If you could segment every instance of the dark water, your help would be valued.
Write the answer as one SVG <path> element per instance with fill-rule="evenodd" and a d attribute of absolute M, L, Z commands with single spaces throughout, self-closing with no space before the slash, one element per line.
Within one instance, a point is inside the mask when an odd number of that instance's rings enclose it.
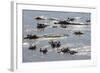
<path fill-rule="evenodd" d="M 58 26 L 57 28 L 52 28 L 53 25 L 55 25 L 52 20 L 35 20 L 34 17 L 43 15 L 44 16 L 48 18 L 53 17 L 61 19 L 59 20 L 64 20 L 68 18 L 69 17 L 81 17 L 80 21 L 84 23 L 85 23 L 85 21 L 90 19 L 90 13 L 85 13 L 69 12 L 58 12 L 42 11 L 37 11 L 27 10 L 23 10 L 23 38 L 27 36 L 28 34 L 37 35 L 53 35 L 57 34 L 62 35 L 66 35 L 68 36 L 64 37 L 53 39 L 54 40 L 60 41 L 62 45 L 63 46 L 64 46 L 76 49 L 79 48 L 81 48 L 77 51 L 79 51 L 77 54 L 73 55 L 58 53 L 57 54 L 57 49 L 52 49 L 48 42 L 52 39 L 46 38 L 48 39 L 42 38 L 40 38 L 36 40 L 23 39 L 23 52 L 22 50 L 23 58 L 23 62 L 36 62 L 47 61 L 51 61 L 68 60 L 82 60 L 89 59 L 91 58 L 90 49 L 91 51 L 90 45 L 91 47 L 91 25 L 67 25 L 67 28 L 62 28 Z M 38 29 L 36 28 L 37 24 L 38 23 L 45 23 L 51 26 L 49 26 L 44 29 Z M 49 51 L 47 54 L 43 54 L 39 52 L 39 50 L 42 46 L 42 48 L 46 47 Z M 30 45 L 34 45 L 35 44 L 37 45 L 37 49 L 34 51 L 28 49 Z M 75 35 L 74 32 L 76 31 L 80 31 L 84 33 L 83 35 Z M 90 51 L 87 51 L 88 50 Z"/>

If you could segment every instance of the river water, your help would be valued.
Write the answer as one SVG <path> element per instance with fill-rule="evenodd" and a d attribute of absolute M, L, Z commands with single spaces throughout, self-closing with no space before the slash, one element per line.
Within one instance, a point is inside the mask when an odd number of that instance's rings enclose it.
<path fill-rule="evenodd" d="M 22 52 L 23 57 L 22 60 L 24 63 L 29 62 L 39 62 L 50 61 L 54 61 L 71 60 L 86 60 L 91 59 L 91 25 L 67 25 L 66 24 L 67 28 L 61 28 L 58 24 L 57 28 L 52 28 L 52 26 L 54 26 L 53 20 L 35 20 L 34 17 L 43 15 L 44 16 L 48 18 L 50 17 L 54 17 L 60 19 L 60 20 L 64 20 L 68 18 L 69 17 L 81 17 L 80 21 L 84 23 L 85 23 L 85 21 L 90 19 L 90 15 L 91 15 L 90 13 L 86 13 L 72 12 L 62 12 L 46 11 L 39 11 L 27 10 L 23 10 L 23 45 Z M 61 42 L 61 46 L 68 47 L 71 49 L 75 49 L 79 52 L 73 55 L 67 54 L 57 53 L 57 48 L 53 49 L 51 47 L 49 43 L 47 43 L 51 40 L 61 41 L 59 42 Z M 26 39 L 24 39 L 28 34 L 37 35 L 41 36 L 44 35 L 65 35 L 65 37 L 56 38 L 54 39 L 44 38 L 40 38 L 35 40 L 31 39 L 32 40 Z M 38 23 L 45 23 L 50 26 L 47 27 L 43 29 L 38 29 L 36 28 L 37 24 Z M 47 54 L 43 54 L 39 52 L 40 48 L 45 48 L 45 46 L 48 50 Z M 29 46 L 33 45 L 35 44 L 37 45 L 37 49 L 32 51 L 33 50 L 28 50 Z M 83 35 L 76 35 L 73 33 L 77 31 L 80 31 L 84 33 Z"/>

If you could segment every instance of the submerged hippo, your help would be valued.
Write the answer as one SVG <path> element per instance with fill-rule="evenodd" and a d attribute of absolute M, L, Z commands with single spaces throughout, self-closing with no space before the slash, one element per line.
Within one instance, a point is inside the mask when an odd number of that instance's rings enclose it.
<path fill-rule="evenodd" d="M 29 49 L 32 50 L 36 50 L 36 45 L 32 46 L 30 46 Z"/>
<path fill-rule="evenodd" d="M 76 53 L 79 53 L 76 51 L 72 51 L 68 48 L 63 48 L 63 50 L 62 48 L 60 52 L 57 53 L 61 53 L 61 52 L 65 54 L 67 53 L 73 55 Z"/>
<path fill-rule="evenodd" d="M 28 35 L 23 39 L 38 39 L 39 37 L 40 36 L 34 35 Z"/>
<path fill-rule="evenodd" d="M 80 35 L 85 34 L 83 32 L 79 31 L 73 33 L 76 35 Z"/>
<path fill-rule="evenodd" d="M 44 49 L 40 48 L 40 52 L 43 52 L 41 53 L 46 54 L 48 52 L 47 48 Z"/>

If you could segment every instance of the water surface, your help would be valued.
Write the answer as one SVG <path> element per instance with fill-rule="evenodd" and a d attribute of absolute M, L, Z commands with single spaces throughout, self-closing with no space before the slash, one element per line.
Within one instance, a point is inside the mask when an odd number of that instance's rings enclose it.
<path fill-rule="evenodd" d="M 86 23 L 86 20 L 90 20 L 91 14 L 89 13 L 84 13 L 80 12 L 82 13 L 76 12 L 61 12 L 47 11 L 43 11 L 27 10 L 23 10 L 23 47 L 22 51 L 23 57 L 22 61 L 25 62 L 35 62 L 52 61 L 69 60 L 83 60 L 90 59 L 91 57 L 91 53 L 90 49 L 91 51 L 90 45 L 91 47 L 91 25 L 67 25 L 67 28 L 62 28 L 59 26 L 56 28 L 52 28 L 53 25 L 55 25 L 52 20 L 35 20 L 34 17 L 43 15 L 44 16 L 48 18 L 54 17 L 59 19 L 60 20 L 67 20 L 68 17 L 80 17 L 82 18 L 78 21 L 80 21 L 84 23 Z M 49 43 L 48 44 L 49 39 L 45 39 L 41 38 L 34 40 L 24 39 L 28 34 L 37 35 L 53 35 L 57 34 L 62 35 L 67 35 L 66 37 L 55 39 L 58 41 L 60 41 L 62 46 L 70 47 L 71 49 L 75 48 L 73 49 L 79 49 L 77 54 L 73 55 L 67 54 L 57 53 L 57 49 L 52 49 Z M 43 29 L 38 29 L 36 28 L 37 24 L 38 23 L 45 23 L 49 25 L 51 25 Z M 48 47 L 46 48 L 50 51 L 46 54 L 43 54 L 39 52 L 39 51 L 41 47 L 43 47 L 41 48 Z M 34 45 L 35 44 L 37 45 L 37 49 L 33 51 L 28 49 L 30 45 Z M 84 33 L 83 35 L 75 35 L 74 32 L 76 31 L 80 31 Z M 87 48 L 90 51 L 86 51 Z M 81 50 L 83 51 L 80 51 Z"/>

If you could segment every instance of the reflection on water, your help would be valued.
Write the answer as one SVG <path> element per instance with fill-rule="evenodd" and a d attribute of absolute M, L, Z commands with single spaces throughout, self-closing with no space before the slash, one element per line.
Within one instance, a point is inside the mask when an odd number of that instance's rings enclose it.
<path fill-rule="evenodd" d="M 33 11 L 28 11 L 26 10 L 23 15 L 24 15 L 23 22 L 23 62 L 31 62 L 46 61 L 50 61 L 67 60 L 79 60 L 90 59 L 91 55 L 90 53 L 91 51 L 90 47 L 91 45 L 91 25 L 66 25 L 66 28 L 63 28 L 59 26 L 61 25 L 54 24 L 54 22 L 50 20 L 37 20 L 33 19 L 34 13 L 33 14 L 31 17 L 30 14 Z M 53 40 L 60 41 L 61 43 L 61 47 L 69 47 L 71 49 L 77 50 L 78 52 L 77 54 L 73 55 L 68 54 L 56 53 L 60 50 L 56 48 L 53 49 L 48 42 L 50 41 Z M 43 38 L 33 39 L 24 39 L 28 34 L 42 36 L 47 35 L 51 36 L 52 35 L 59 35 L 63 37 L 50 38 L 52 37 L 47 38 L 41 37 Z M 45 23 L 46 25 L 50 25 L 45 28 L 39 29 L 35 28 L 37 27 L 37 23 Z M 40 52 L 40 48 L 47 48 L 48 51 L 46 55 L 44 55 L 44 54 Z M 29 50 L 28 47 L 33 45 L 36 45 L 37 47 L 37 49 L 35 50 Z M 80 35 L 76 35 L 73 33 L 78 31 L 81 31 L 83 33 L 85 34 Z M 80 14 L 81 16 L 83 15 L 83 19 L 82 22 L 85 18 L 87 19 L 91 16 L 86 17 L 86 15 L 84 14 Z M 53 26 L 58 26 L 55 28 L 53 28 Z M 72 13 L 77 15 L 79 15 L 76 13 Z M 52 14 L 55 16 L 58 14 Z M 62 20 L 62 17 L 58 17 L 61 18 Z M 30 18 L 27 20 L 25 19 Z M 28 23 L 33 22 L 30 24 Z M 67 13 L 66 16 L 68 16 Z M 63 15 L 66 13 L 62 14 Z M 44 13 L 46 13 L 45 11 Z M 39 14 L 41 14 L 40 12 Z M 52 16 L 51 14 L 50 16 Z M 49 15 L 48 16 L 49 18 Z M 29 24 L 26 24 L 27 23 Z"/>

